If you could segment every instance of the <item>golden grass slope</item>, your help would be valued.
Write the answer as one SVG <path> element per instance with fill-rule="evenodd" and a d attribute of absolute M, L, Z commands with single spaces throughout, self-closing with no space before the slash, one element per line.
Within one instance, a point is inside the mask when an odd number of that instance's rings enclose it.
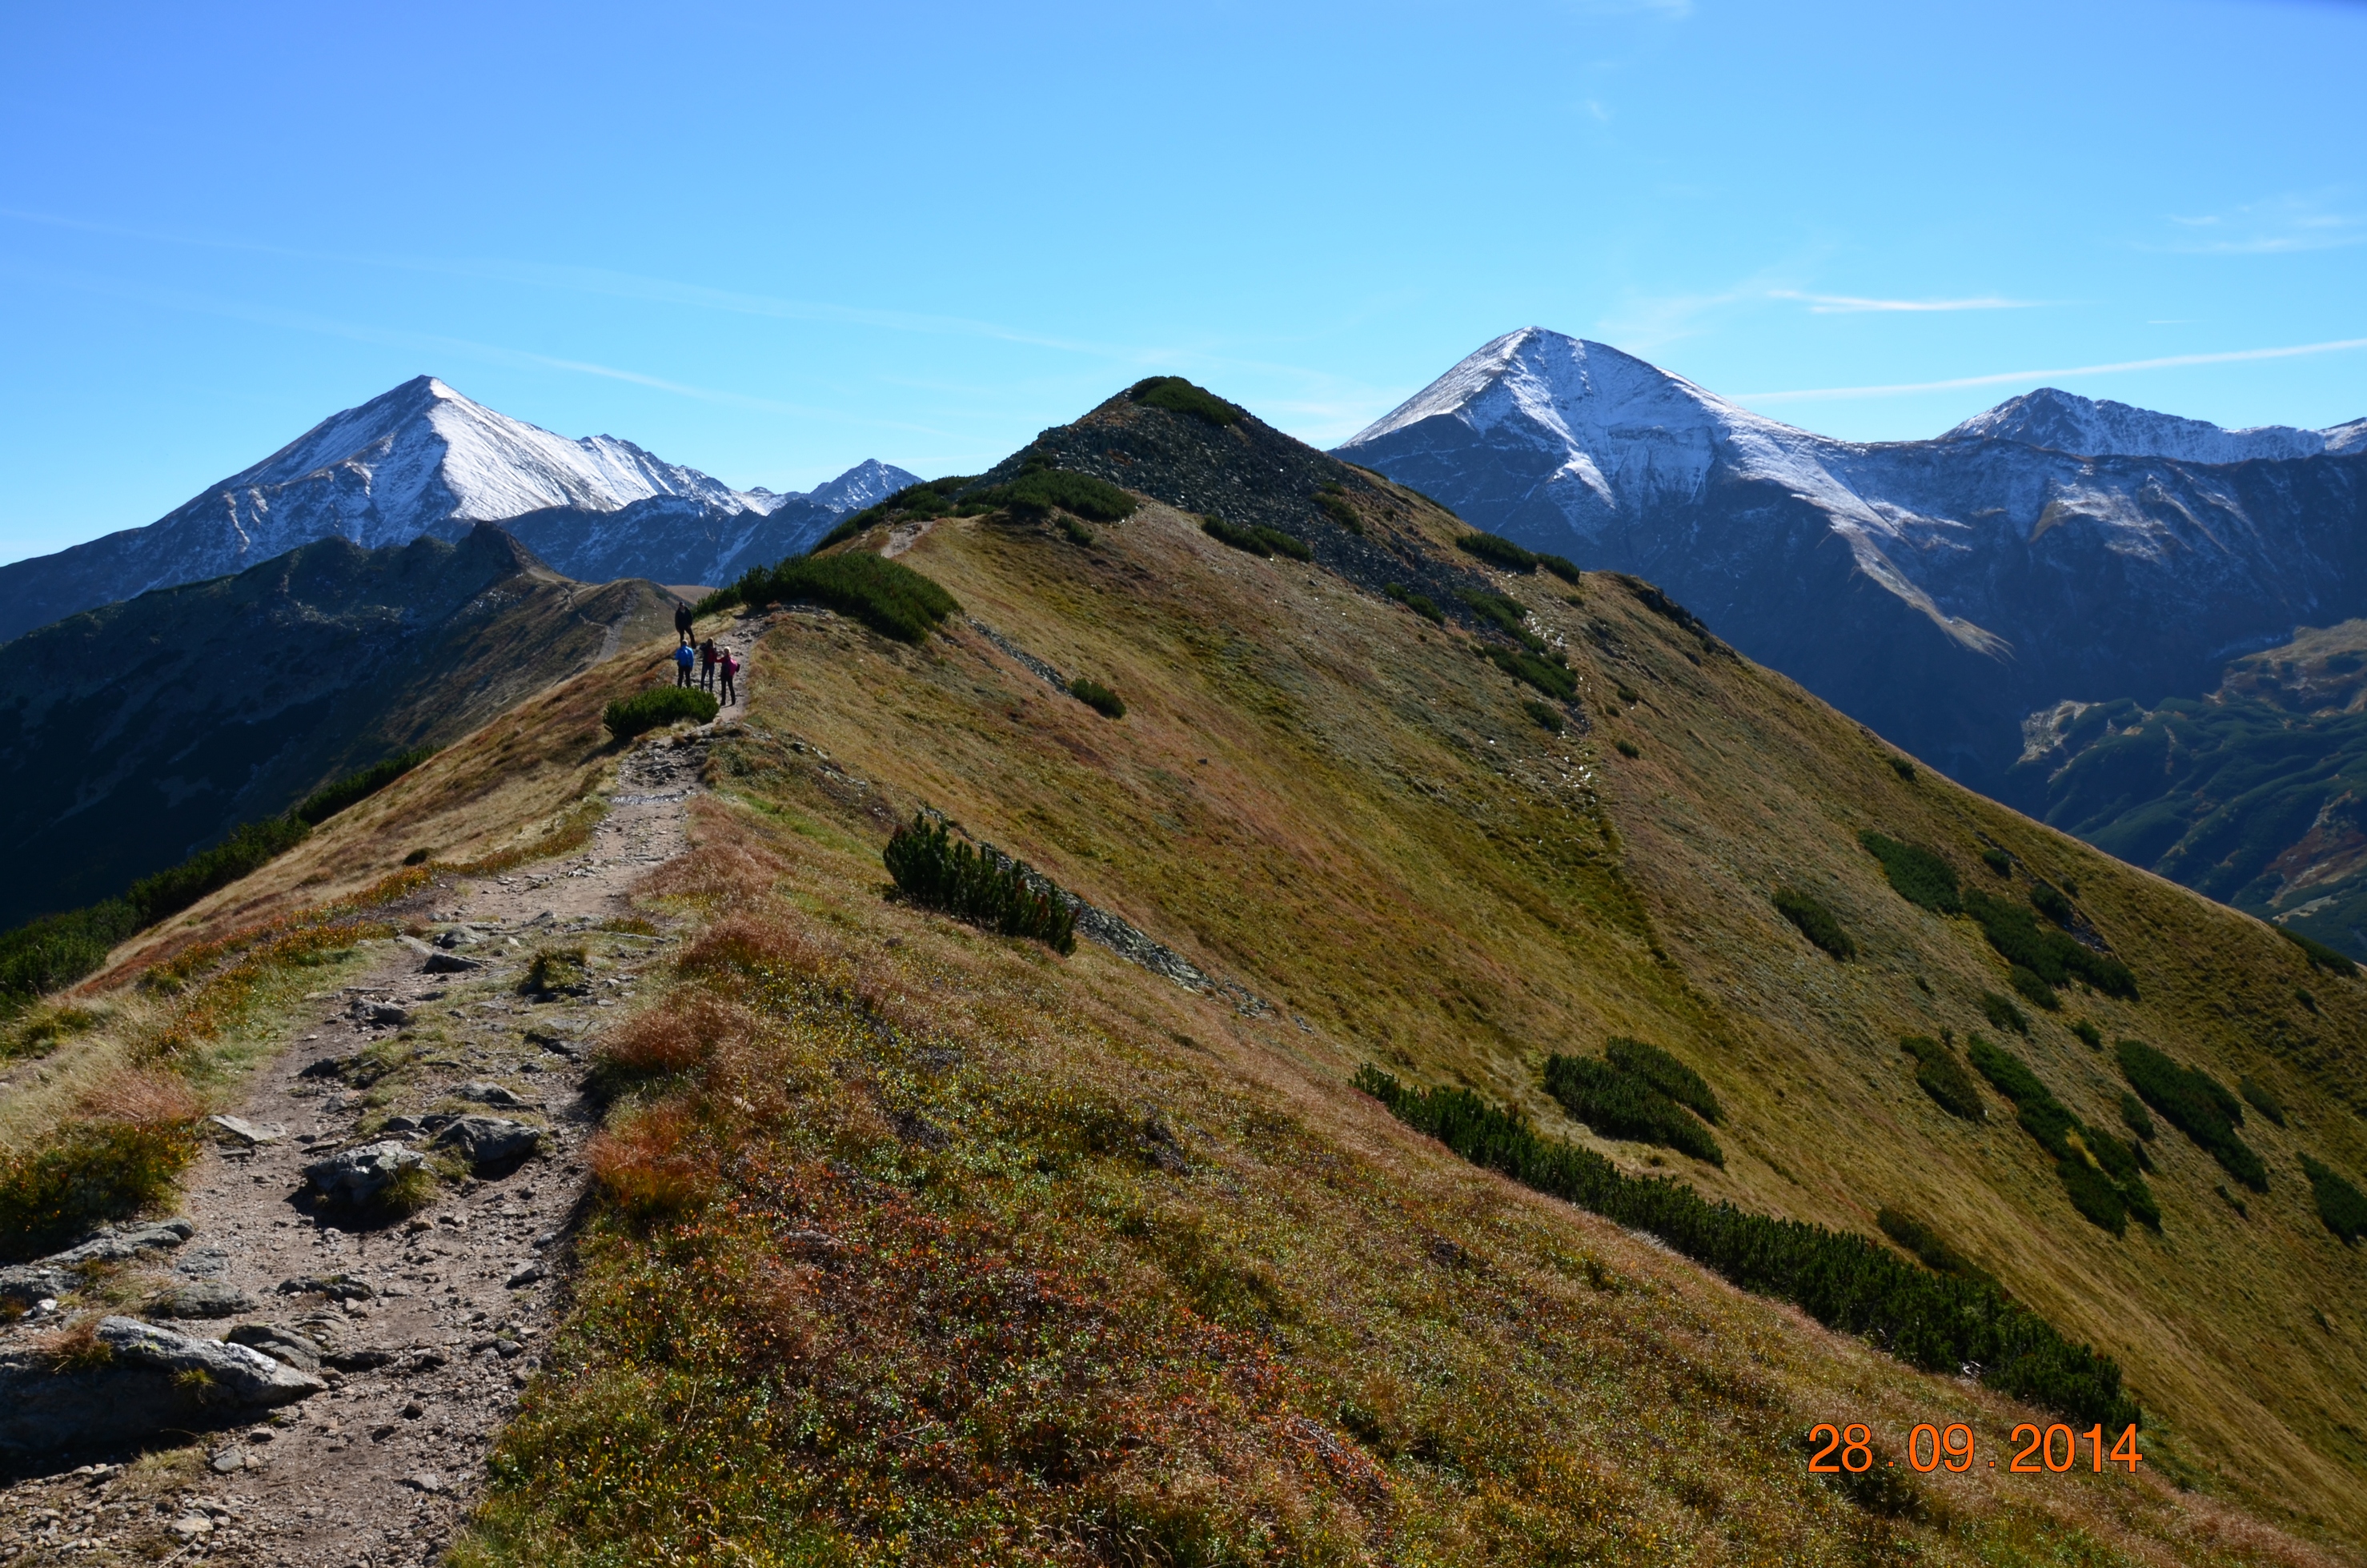
<path fill-rule="evenodd" d="M 918 649 L 818 613 L 782 616 L 764 643 L 749 735 L 720 744 L 694 854 L 651 887 L 651 909 L 697 935 L 674 990 L 619 1039 L 599 1203 L 579 1246 L 578 1308 L 515 1427 L 466 1561 L 2311 1561 L 2364 1534 L 2361 1264 L 2316 1223 L 2295 1151 L 2362 1175 L 2361 981 L 2327 979 L 2267 930 L 1919 772 L 1810 698 L 1654 613 L 1619 580 L 1504 579 L 1580 673 L 1593 733 L 1547 736 L 1468 638 L 1311 568 L 1229 551 L 1184 514 L 1151 504 L 1082 547 L 1053 528 L 973 517 L 902 530 L 892 546 L 1010 642 L 1126 697 L 1116 723 L 1054 690 L 961 619 Z M 1918 1476 L 1912 1495 L 1852 1502 L 1806 1474 L 1799 1440 L 1813 1422 L 1865 1420 L 1894 1459 L 1916 1421 L 1970 1421 L 1989 1458 L 2025 1413 L 1965 1382 L 1921 1376 L 1591 1218 L 1461 1165 L 1344 1087 L 1365 1060 L 1518 1104 L 1545 1127 L 1755 1209 L 1870 1233 L 1876 1205 L 1911 1208 L 2064 1329 L 2119 1355 L 2150 1420 L 2143 1474 Z M 1855 842 L 1867 826 L 1933 847 L 1978 886 L 1984 841 L 2062 881 L 2137 976 L 2140 1002 L 2072 996 L 2065 1013 L 2277 1089 L 2291 1126 L 2245 1128 L 2273 1173 L 2245 1219 L 2214 1195 L 2217 1168 L 2170 1129 L 2155 1145 L 2165 1232 L 2114 1238 L 2078 1218 L 2044 1156 L 1993 1097 L 1986 1127 L 1950 1122 L 1916 1089 L 1898 1035 L 1988 1028 L 1977 1003 L 2006 974 L 1974 928 L 1908 906 Z M 196 915 L 179 941 L 376 880 L 415 847 L 459 860 L 551 832 L 603 774 L 597 705 L 644 675 L 645 649 L 507 716 Z M 1246 1013 L 1084 946 L 1066 961 L 886 900 L 879 844 L 926 803 L 1271 1004 Z M 1621 1032 L 1661 1043 L 1703 1072 L 1728 1108 L 1724 1171 L 1572 1127 L 1535 1087 L 1541 1059 Z M 2044 1015 L 2015 1047 L 2080 1116 L 2112 1126 L 2120 1087 L 2109 1063 Z M 1808 947 L 1768 903 L 1777 882 L 1806 886 L 1837 911 L 1860 950 L 1846 966 Z M 1403 545 L 1443 549 L 1454 523 L 1404 496 Z"/>

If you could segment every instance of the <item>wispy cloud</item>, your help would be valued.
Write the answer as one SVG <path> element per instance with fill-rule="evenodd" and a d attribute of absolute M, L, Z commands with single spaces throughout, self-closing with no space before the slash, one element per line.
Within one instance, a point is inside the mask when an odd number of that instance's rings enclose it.
<path fill-rule="evenodd" d="M 2283 194 L 2231 208 L 2223 212 L 2167 216 L 2177 232 L 2166 242 L 2149 243 L 2140 248 L 2190 254 L 2262 255 L 2318 251 L 2367 243 L 2367 215 L 2350 209 L 2356 193 L 2343 188 L 2314 192 Z"/>
<path fill-rule="evenodd" d="M 1737 395 L 1735 400 L 1747 404 L 1886 397 L 2019 383 L 2033 383 L 2096 376 L 2207 365 L 2277 359 L 2367 349 L 2367 337 L 2297 345 L 2177 355 L 2076 367 L 2024 370 L 1913 383 L 1746 393 Z"/>
<path fill-rule="evenodd" d="M 1971 310 L 2029 309 L 2036 307 L 2040 302 L 1989 297 L 1946 299 L 1897 299 L 1812 293 L 1788 289 L 1769 290 L 1768 298 L 1807 303 L 1812 314 L 1840 314 L 1878 312 L 1947 312 Z"/>

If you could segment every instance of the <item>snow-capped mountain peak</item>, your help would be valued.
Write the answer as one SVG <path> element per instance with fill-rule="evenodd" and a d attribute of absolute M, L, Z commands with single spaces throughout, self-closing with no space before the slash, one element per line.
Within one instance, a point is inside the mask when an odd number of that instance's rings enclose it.
<path fill-rule="evenodd" d="M 2144 457 L 2216 465 L 2256 459 L 2290 459 L 2359 449 L 2367 444 L 2367 419 L 2321 431 L 2285 426 L 2264 426 L 2230 431 L 2207 422 L 2162 413 L 2108 400 L 2093 400 L 2049 387 L 2019 396 L 1969 419 L 1945 434 L 1941 440 L 2009 440 L 2082 457 Z"/>

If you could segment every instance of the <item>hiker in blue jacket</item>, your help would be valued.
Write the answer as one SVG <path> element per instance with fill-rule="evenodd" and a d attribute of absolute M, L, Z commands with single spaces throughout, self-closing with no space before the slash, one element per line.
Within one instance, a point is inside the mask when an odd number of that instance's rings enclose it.
<path fill-rule="evenodd" d="M 693 685 L 692 671 L 696 657 L 693 648 L 686 642 L 679 646 L 674 658 L 677 667 L 677 687 L 689 688 Z"/>

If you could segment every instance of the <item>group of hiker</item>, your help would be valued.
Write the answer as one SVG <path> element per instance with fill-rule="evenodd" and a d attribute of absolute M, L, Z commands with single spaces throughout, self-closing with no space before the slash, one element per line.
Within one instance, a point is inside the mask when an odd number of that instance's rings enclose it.
<path fill-rule="evenodd" d="M 711 638 L 695 642 L 695 621 L 688 605 L 678 605 L 674 618 L 680 643 L 674 655 L 678 687 L 700 689 L 717 694 L 720 702 L 727 705 L 736 701 L 735 680 L 742 666 L 730 648 L 719 645 Z"/>

